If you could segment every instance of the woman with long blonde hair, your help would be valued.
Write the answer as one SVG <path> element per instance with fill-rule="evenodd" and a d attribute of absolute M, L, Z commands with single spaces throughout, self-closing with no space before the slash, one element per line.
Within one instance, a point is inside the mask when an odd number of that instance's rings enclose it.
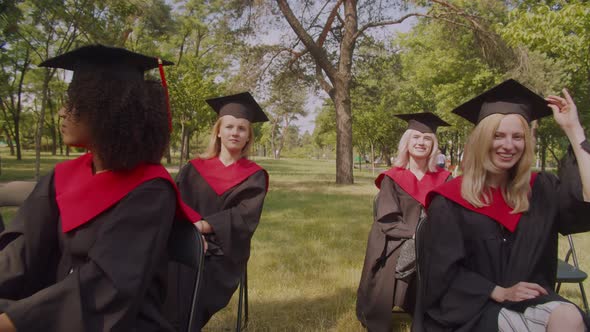
<path fill-rule="evenodd" d="M 357 294 L 357 318 L 370 331 L 391 331 L 391 311 L 394 306 L 402 307 L 408 313 L 413 313 L 415 298 L 415 286 L 413 273 L 409 270 L 396 268 L 403 245 L 410 245 L 419 219 L 423 212 L 423 205 L 427 192 L 448 179 L 450 173 L 436 166 L 438 145 L 436 134 L 437 126 L 449 126 L 434 114 L 427 113 L 403 114 L 397 116 L 408 121 L 408 128 L 400 139 L 397 157 L 391 169 L 379 175 L 374 184 L 380 189 L 374 203 L 374 221 L 369 235 L 364 265 Z"/>
<path fill-rule="evenodd" d="M 577 108 L 567 91 L 563 90 L 564 97 L 552 96 L 544 99 L 514 80 L 508 80 L 458 107 L 453 112 L 476 124 L 465 147 L 463 163 L 463 175 L 435 189 L 427 198 L 428 220 L 418 233 L 419 303 L 413 324 L 416 331 L 584 331 L 588 325 L 585 316 L 576 306 L 554 292 L 557 264 L 557 233 L 567 234 L 590 230 L 590 209 L 590 147 L 578 118 Z M 572 145 L 561 166 L 559 179 L 553 174 L 531 172 L 534 153 L 533 141 L 528 122 L 552 114 Z"/>
<path fill-rule="evenodd" d="M 259 222 L 268 186 L 268 174 L 263 168 L 247 158 L 250 147 L 254 139 L 251 123 L 269 120 L 249 92 L 206 100 L 219 116 L 212 130 L 209 144 L 205 152 L 198 157 L 188 162 L 180 171 L 176 180 L 184 202 L 204 217 L 195 225 L 205 237 L 208 246 L 204 266 L 204 274 L 197 306 L 196 328 L 200 331 L 214 314 L 226 306 L 238 286 L 240 278 L 245 271 L 250 251 L 250 242 Z M 180 266 L 171 275 L 172 282 L 177 284 L 178 290 L 169 302 L 170 306 L 167 311 L 174 311 L 177 316 L 172 319 L 177 326 L 184 326 L 190 306 L 190 294 L 182 291 L 184 287 L 190 285 L 190 278 L 185 278 L 184 270 Z"/>

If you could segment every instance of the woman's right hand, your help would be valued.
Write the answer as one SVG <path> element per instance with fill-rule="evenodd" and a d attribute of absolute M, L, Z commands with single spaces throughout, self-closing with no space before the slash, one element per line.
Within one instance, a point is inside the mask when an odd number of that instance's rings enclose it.
<path fill-rule="evenodd" d="M 544 288 L 539 285 L 535 283 L 519 282 L 511 287 L 505 288 L 497 285 L 489 296 L 495 301 L 501 303 L 505 301 L 518 302 L 535 298 L 543 295 L 547 295 L 548 293 Z"/>
<path fill-rule="evenodd" d="M 10 319 L 6 314 L 0 314 L 0 332 L 16 332 L 16 329 L 14 325 Z"/>
<path fill-rule="evenodd" d="M 208 244 L 203 234 L 203 226 L 205 225 L 201 222 L 205 220 L 202 220 L 195 223 L 194 224 L 194 225 L 198 230 L 204 244 L 204 251 L 206 252 L 208 249 Z"/>

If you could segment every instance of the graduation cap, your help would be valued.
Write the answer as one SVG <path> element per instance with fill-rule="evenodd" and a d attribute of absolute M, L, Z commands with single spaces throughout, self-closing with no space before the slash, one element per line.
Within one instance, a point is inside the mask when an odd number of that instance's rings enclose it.
<path fill-rule="evenodd" d="M 83 72 L 89 72 L 94 73 L 98 71 L 102 72 L 109 77 L 115 79 L 130 80 L 143 80 L 145 71 L 159 67 L 158 58 L 152 57 L 137 53 L 121 48 L 112 47 L 101 45 L 87 45 L 46 60 L 39 64 L 40 67 L 60 68 L 68 70 L 74 71 L 74 77 Z M 162 60 L 162 65 L 172 65 L 173 63 L 169 61 Z"/>
<path fill-rule="evenodd" d="M 111 47 L 98 44 L 85 46 L 76 49 L 46 60 L 39 64 L 40 67 L 59 68 L 74 71 L 72 82 L 79 76 L 94 75 L 101 73 L 100 79 L 112 79 L 130 81 L 144 81 L 144 71 L 156 68 L 160 68 L 160 75 L 165 93 L 168 116 L 169 131 L 172 129 L 168 91 L 164 71 L 162 66 L 167 65 L 173 65 L 172 62 L 153 57 L 148 56 L 130 51 L 122 48 Z"/>
<path fill-rule="evenodd" d="M 518 114 L 522 116 L 529 122 L 552 114 L 552 110 L 550 109 L 546 100 L 520 83 L 513 79 L 509 79 L 455 108 L 452 112 L 462 117 L 475 124 L 479 123 L 482 119 L 492 114 Z"/>
<path fill-rule="evenodd" d="M 424 113 L 401 114 L 394 115 L 408 122 L 408 129 L 412 129 L 424 133 L 436 133 L 437 128 L 440 126 L 449 126 L 451 125 L 444 121 L 434 114 L 429 112 L 422 112 Z"/>
<path fill-rule="evenodd" d="M 252 123 L 270 121 L 254 98 L 249 92 L 243 92 L 237 94 L 208 99 L 206 101 L 216 113 L 218 113 L 219 118 L 225 115 L 231 115 L 237 118 L 242 118 L 246 119 Z"/>

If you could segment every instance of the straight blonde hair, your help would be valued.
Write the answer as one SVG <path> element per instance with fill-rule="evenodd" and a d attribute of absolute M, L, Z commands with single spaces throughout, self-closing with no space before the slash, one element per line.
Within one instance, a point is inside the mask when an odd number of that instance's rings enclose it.
<path fill-rule="evenodd" d="M 395 160 L 394 165 L 398 167 L 408 169 L 409 167 L 410 154 L 409 153 L 409 142 L 412 135 L 420 132 L 412 129 L 408 129 L 402 136 L 399 143 L 398 148 L 398 153 Z M 433 172 L 437 171 L 436 159 L 438 148 L 438 141 L 435 134 L 429 133 L 424 134 L 432 138 L 433 144 L 430 153 L 428 157 L 428 171 Z"/>
<path fill-rule="evenodd" d="M 202 159 L 208 159 L 219 156 L 221 149 L 221 140 L 218 136 L 221 126 L 223 117 L 218 118 L 211 131 L 209 143 L 204 153 L 197 156 Z M 254 139 L 254 132 L 251 124 L 249 121 L 249 136 L 248 140 L 246 144 L 242 149 L 241 157 L 248 157 L 251 146 Z"/>
<path fill-rule="evenodd" d="M 462 165 L 463 173 L 461 192 L 462 197 L 474 206 L 479 208 L 493 204 L 491 197 L 491 190 L 487 183 L 490 174 L 502 172 L 493 163 L 490 157 L 490 152 L 496 132 L 502 120 L 506 115 L 500 114 L 493 114 L 484 118 L 474 129 L 466 143 Z M 508 181 L 500 189 L 506 203 L 513 209 L 510 213 L 514 214 L 528 211 L 529 204 L 531 167 L 534 156 L 534 150 L 530 128 L 524 117 L 518 116 L 524 130 L 525 148 L 520 159 L 508 172 Z"/>

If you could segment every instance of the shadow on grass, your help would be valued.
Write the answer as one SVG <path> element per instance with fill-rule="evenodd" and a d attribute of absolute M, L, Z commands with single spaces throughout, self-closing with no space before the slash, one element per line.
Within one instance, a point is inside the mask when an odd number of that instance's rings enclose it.
<path fill-rule="evenodd" d="M 249 305 L 249 323 L 246 331 L 343 331 L 354 332 L 367 331 L 357 320 L 354 312 L 349 309 L 354 306 L 356 298 L 356 290 L 342 288 L 327 296 L 312 298 L 296 298 L 281 300 L 250 300 Z M 237 298 L 233 298 L 229 306 L 216 315 L 202 331 L 206 332 L 235 331 L 237 316 Z M 393 331 L 409 331 L 411 324 L 411 317 L 404 313 L 392 313 Z M 339 306 L 333 306 L 335 302 Z"/>

